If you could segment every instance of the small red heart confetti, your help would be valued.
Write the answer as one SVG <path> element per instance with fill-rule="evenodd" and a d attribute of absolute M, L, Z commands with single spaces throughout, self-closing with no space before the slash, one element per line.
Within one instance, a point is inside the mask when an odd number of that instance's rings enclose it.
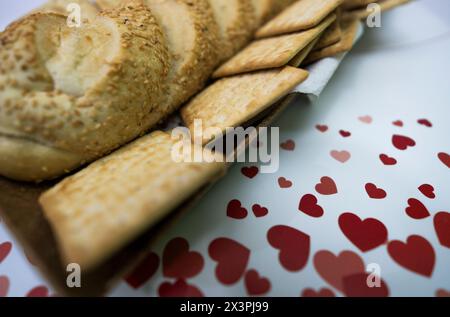
<path fill-rule="evenodd" d="M 278 185 L 279 183 L 280 188 L 284 189 L 292 187 L 293 183 L 285 178 L 284 177 L 280 177 L 278 180 Z"/>
<path fill-rule="evenodd" d="M 367 115 L 366 116 L 362 116 L 358 118 L 361 122 L 368 124 L 371 124 L 373 122 L 373 118 L 371 116 Z"/>
<path fill-rule="evenodd" d="M 325 176 L 320 179 L 320 183 L 316 184 L 315 189 L 319 194 L 326 195 L 332 195 L 337 193 L 338 192 L 336 184 L 332 178 L 327 176 Z"/>
<path fill-rule="evenodd" d="M 0 244 L 0 263 L 2 263 L 6 258 L 9 254 L 12 248 L 12 246 L 11 242 L 5 242 Z"/>
<path fill-rule="evenodd" d="M 157 271 L 160 261 L 158 255 L 151 251 L 146 257 L 125 279 L 125 280 L 129 286 L 135 289 L 139 289 L 143 285 L 152 278 Z"/>
<path fill-rule="evenodd" d="M 327 131 L 328 130 L 328 126 L 326 125 L 318 125 L 320 124 L 316 125 L 316 129 L 323 133 Z"/>
<path fill-rule="evenodd" d="M 351 154 L 347 151 L 342 151 L 332 150 L 330 153 L 331 156 L 336 160 L 342 163 L 346 163 L 351 157 Z"/>
<path fill-rule="evenodd" d="M 399 135 L 393 135 L 392 140 L 393 145 L 398 149 L 401 150 L 405 150 L 409 147 L 414 147 L 416 144 L 416 142 L 412 139 L 410 137 Z"/>
<path fill-rule="evenodd" d="M 306 234 L 292 227 L 281 225 L 277 225 L 270 229 L 267 234 L 267 239 L 271 246 L 279 251 L 279 260 L 282 266 L 287 270 L 293 272 L 299 271 L 305 267 L 309 258 L 310 246 L 310 237 Z"/>
<path fill-rule="evenodd" d="M 436 197 L 434 192 L 434 188 L 432 185 L 428 184 L 422 184 L 422 185 L 418 187 L 419 191 L 425 196 L 430 199 L 434 199 Z"/>
<path fill-rule="evenodd" d="M 200 253 L 193 251 L 189 251 L 189 244 L 186 239 L 179 237 L 173 239 L 167 243 L 163 253 L 163 272 L 166 277 L 187 279 L 195 276 L 200 273 L 204 266 L 204 261 L 202 256 Z"/>
<path fill-rule="evenodd" d="M 440 244 L 445 247 L 450 248 L 450 213 L 444 211 L 437 213 L 434 217 L 434 227 L 439 240 Z"/>
<path fill-rule="evenodd" d="M 217 262 L 215 273 L 218 280 L 225 285 L 230 285 L 239 281 L 245 273 L 250 256 L 250 250 L 236 241 L 226 238 L 216 238 L 209 246 L 208 251 L 211 258 Z"/>
<path fill-rule="evenodd" d="M 288 140 L 282 143 L 281 144 L 281 148 L 287 151 L 291 151 L 295 150 L 295 142 L 292 140 Z"/>
<path fill-rule="evenodd" d="M 397 120 L 393 122 L 393 125 L 400 127 L 403 127 L 403 122 L 401 120 Z"/>
<path fill-rule="evenodd" d="M 310 194 L 306 194 L 300 200 L 298 209 L 304 213 L 312 217 L 318 218 L 323 216 L 324 212 L 323 208 L 319 205 L 317 199 L 314 195 Z"/>
<path fill-rule="evenodd" d="M 408 205 L 406 209 L 405 210 L 408 216 L 409 216 L 414 219 L 422 219 L 426 218 L 430 216 L 428 209 L 424 206 L 422 202 L 414 198 L 410 198 L 409 200 L 408 198 Z"/>
<path fill-rule="evenodd" d="M 244 167 L 241 169 L 241 173 L 245 176 L 251 179 L 253 179 L 259 172 L 259 168 L 255 166 L 250 166 L 252 167 Z"/>
<path fill-rule="evenodd" d="M 443 289 L 438 289 L 436 292 L 436 297 L 450 297 L 450 291 L 447 291 Z"/>
<path fill-rule="evenodd" d="M 229 202 L 227 208 L 227 216 L 234 219 L 243 219 L 247 217 L 248 213 L 246 209 L 242 207 L 241 203 L 239 200 L 235 199 Z"/>
<path fill-rule="evenodd" d="M 45 286 L 38 286 L 30 290 L 26 295 L 26 297 L 40 297 L 40 298 L 49 296 L 49 291 L 47 287 Z"/>
<path fill-rule="evenodd" d="M 313 290 L 315 289 L 308 288 L 304 290 L 303 291 L 301 295 L 303 297 L 317 297 L 321 298 L 330 297 L 335 297 L 335 295 L 333 291 L 327 288 L 323 288 L 318 291 Z"/>
<path fill-rule="evenodd" d="M 259 205 L 260 204 L 256 204 L 252 206 L 252 210 L 255 216 L 259 218 L 259 217 L 263 217 L 267 215 L 268 213 L 268 209 Z"/>
<path fill-rule="evenodd" d="M 385 282 L 378 276 L 380 284 L 379 287 L 369 287 L 367 281 L 374 277 L 368 273 L 364 272 L 360 272 L 343 278 L 344 294 L 349 297 L 385 297 L 389 296 L 389 290 Z"/>
<path fill-rule="evenodd" d="M 340 130 L 339 133 L 342 137 L 346 138 L 351 136 L 351 132 L 343 130 Z"/>
<path fill-rule="evenodd" d="M 251 295 L 256 296 L 265 294 L 270 291 L 271 285 L 270 281 L 266 278 L 265 277 L 261 277 L 257 271 L 255 270 L 249 270 L 246 274 L 244 279 L 245 281 L 246 288 L 249 295 Z"/>
<path fill-rule="evenodd" d="M 375 184 L 371 183 L 367 183 L 365 186 L 365 189 L 369 197 L 373 199 L 384 199 L 387 195 L 387 193 L 382 189 L 377 187 Z"/>
<path fill-rule="evenodd" d="M 357 215 L 350 213 L 344 213 L 338 218 L 339 226 L 346 237 L 359 249 L 363 252 L 366 252 L 374 249 L 386 243 L 388 236 L 388 232 L 384 224 L 378 220 L 373 218 L 368 218 L 362 221 Z"/>
<path fill-rule="evenodd" d="M 385 154 L 380 154 L 379 159 L 380 157 L 380 159 L 384 165 L 395 165 L 397 164 L 397 160 L 396 159 Z"/>
<path fill-rule="evenodd" d="M 429 120 L 425 119 L 419 119 L 417 122 L 421 125 L 423 125 L 427 127 L 432 127 L 432 123 Z"/>
<path fill-rule="evenodd" d="M 431 277 L 434 269 L 435 261 L 435 252 L 431 244 L 423 237 L 416 235 L 410 235 L 408 238 L 406 243 L 397 240 L 391 241 L 388 245 L 388 252 L 392 259 L 404 268 L 425 276 Z"/>
<path fill-rule="evenodd" d="M 0 276 L 0 298 L 2 297 L 6 297 L 8 294 L 9 288 L 10 282 L 9 284 L 9 279 L 5 276 Z"/>
<path fill-rule="evenodd" d="M 449 169 L 450 167 L 450 155 L 446 153 L 442 152 L 440 152 L 439 154 L 438 152 L 438 157 L 442 163 L 446 165 Z"/>
<path fill-rule="evenodd" d="M 193 298 L 204 297 L 202 291 L 195 286 L 189 284 L 184 280 L 181 279 L 172 284 L 169 282 L 165 282 L 161 284 L 158 291 L 160 297 L 180 297 Z"/>

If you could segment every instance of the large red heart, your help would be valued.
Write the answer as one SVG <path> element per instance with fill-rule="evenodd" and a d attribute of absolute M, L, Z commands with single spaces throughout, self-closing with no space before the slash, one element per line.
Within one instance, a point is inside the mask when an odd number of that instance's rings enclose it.
<path fill-rule="evenodd" d="M 224 284 L 229 285 L 236 283 L 241 279 L 246 270 L 250 256 L 250 250 L 241 244 L 231 239 L 225 238 L 218 238 L 211 242 L 208 250 L 211 258 L 218 263 L 215 271 L 217 279 Z"/>
<path fill-rule="evenodd" d="M 337 193 L 338 192 L 336 184 L 333 179 L 327 176 L 325 176 L 320 179 L 320 183 L 318 183 L 315 187 L 316 191 L 320 194 L 325 195 L 332 195 Z"/>
<path fill-rule="evenodd" d="M 346 237 L 359 249 L 363 252 L 366 252 L 386 243 L 388 236 L 388 232 L 384 224 L 378 220 L 373 218 L 368 218 L 362 221 L 357 215 L 350 213 L 344 213 L 339 218 L 339 226 Z"/>
<path fill-rule="evenodd" d="M 30 290 L 26 295 L 26 297 L 48 297 L 49 295 L 49 291 L 47 287 L 45 286 L 38 286 Z"/>
<path fill-rule="evenodd" d="M 336 160 L 342 163 L 346 163 L 351 157 L 351 154 L 347 151 L 338 151 L 334 150 L 330 152 L 330 155 Z"/>
<path fill-rule="evenodd" d="M 12 248 L 12 244 L 9 242 L 5 242 L 1 244 L 0 245 L 0 263 L 2 263 L 6 258 L 9 254 Z"/>
<path fill-rule="evenodd" d="M 370 274 L 365 272 L 361 272 L 355 274 L 344 277 L 343 280 L 344 294 L 349 297 L 385 297 L 389 296 L 389 290 L 385 282 L 380 278 L 380 284 L 373 287 L 369 287 L 368 280 L 372 278 Z"/>
<path fill-rule="evenodd" d="M 351 251 L 343 251 L 337 256 L 327 250 L 317 251 L 314 257 L 314 266 L 319 275 L 328 283 L 339 291 L 344 292 L 344 286 L 343 281 L 344 277 L 352 275 L 356 273 L 365 272 L 365 266 L 363 261 L 359 255 Z"/>
<path fill-rule="evenodd" d="M 438 157 L 444 165 L 445 164 L 449 169 L 450 167 L 450 155 L 446 153 L 442 152 L 440 152 L 439 154 L 438 152 Z"/>
<path fill-rule="evenodd" d="M 294 272 L 303 269 L 307 263 L 309 257 L 310 247 L 310 237 L 306 234 L 292 227 L 282 225 L 278 225 L 273 227 L 268 231 L 267 236 L 268 241 L 272 247 L 279 250 L 279 260 L 281 264 L 286 270 Z"/>
<path fill-rule="evenodd" d="M 432 275 L 435 263 L 435 252 L 431 244 L 423 237 L 416 235 L 410 235 L 408 238 L 406 243 L 397 240 L 391 241 L 388 245 L 388 252 L 392 259 L 405 268 L 422 275 L 429 277 Z"/>
<path fill-rule="evenodd" d="M 373 199 L 384 199 L 387 195 L 387 193 L 382 189 L 377 187 L 375 184 L 371 183 L 367 183 L 365 186 L 365 189 L 369 197 Z"/>
<path fill-rule="evenodd" d="M 248 211 L 244 208 L 242 206 L 240 201 L 235 199 L 236 200 L 231 200 L 227 206 L 227 216 L 234 219 L 243 219 L 247 217 L 248 213 Z"/>
<path fill-rule="evenodd" d="M 10 282 L 9 284 L 9 279 L 5 276 L 0 276 L 0 298 L 2 297 L 6 297 L 8 294 L 9 288 Z"/>
<path fill-rule="evenodd" d="M 250 270 L 246 273 L 245 278 L 245 284 L 249 295 L 261 295 L 265 294 L 269 291 L 271 287 L 271 283 L 270 282 L 267 278 L 261 277 L 257 271 L 255 270 Z"/>
<path fill-rule="evenodd" d="M 157 254 L 150 252 L 147 256 L 125 279 L 125 280 L 130 287 L 137 289 L 144 285 L 147 281 L 151 279 L 158 269 L 160 260 Z"/>
<path fill-rule="evenodd" d="M 193 277 L 200 273 L 204 266 L 204 261 L 202 256 L 200 253 L 193 251 L 189 251 L 189 244 L 187 240 L 179 237 L 180 238 L 175 238 L 168 242 L 163 253 L 163 270 L 164 276 L 168 277 L 185 279 Z"/>
<path fill-rule="evenodd" d="M 450 213 L 442 211 L 442 212 L 437 213 L 434 217 L 434 225 L 436 233 L 441 244 L 443 246 L 450 248 Z"/>
<path fill-rule="evenodd" d="M 281 144 L 281 148 L 287 151 L 293 151 L 295 148 L 295 142 L 292 140 L 288 140 L 282 143 Z"/>
<path fill-rule="evenodd" d="M 409 147 L 412 147 L 416 145 L 416 142 L 412 139 L 410 137 L 399 135 L 393 135 L 392 140 L 393 145 L 398 149 L 401 150 L 405 150 Z"/>
<path fill-rule="evenodd" d="M 380 154 L 379 159 L 380 157 L 380 159 L 384 165 L 395 165 L 397 164 L 397 160 L 396 159 L 385 154 Z"/>
<path fill-rule="evenodd" d="M 409 216 L 414 219 L 422 219 L 426 218 L 430 216 L 430 214 L 428 210 L 423 204 L 423 203 L 418 200 L 414 198 L 410 198 L 409 200 L 408 198 L 408 206 L 405 210 L 408 215 Z"/>
<path fill-rule="evenodd" d="M 306 194 L 300 200 L 298 209 L 308 215 L 312 217 L 318 218 L 323 216 L 324 212 L 323 208 L 317 203 L 317 199 L 314 195 L 310 194 Z"/>
<path fill-rule="evenodd" d="M 429 120 L 425 119 L 419 119 L 417 122 L 421 125 L 423 125 L 427 127 L 432 127 L 432 123 Z"/>
<path fill-rule="evenodd" d="M 292 187 L 292 181 L 290 181 L 283 177 L 280 177 L 278 180 L 279 186 L 284 189 Z"/>
<path fill-rule="evenodd" d="M 241 170 L 242 174 L 247 177 L 251 179 L 255 177 L 258 173 L 259 171 L 258 167 L 254 166 L 250 166 L 252 167 L 243 167 Z"/>
<path fill-rule="evenodd" d="M 183 297 L 187 298 L 200 297 L 204 297 L 202 291 L 195 286 L 189 284 L 184 280 L 181 279 L 172 284 L 169 282 L 162 283 L 159 288 L 159 297 Z"/>
<path fill-rule="evenodd" d="M 252 206 L 252 210 L 254 214 L 257 218 L 266 216 L 268 213 L 268 209 L 265 207 L 260 206 L 259 204 L 256 204 Z"/>
<path fill-rule="evenodd" d="M 303 297 L 322 297 L 320 298 L 329 297 L 335 297 L 335 295 L 333 291 L 327 288 L 323 288 L 318 291 L 315 290 L 310 288 L 306 288 L 308 289 L 304 289 L 301 295 Z"/>
<path fill-rule="evenodd" d="M 425 196 L 428 198 L 433 199 L 437 196 L 435 195 L 434 191 L 434 187 L 432 185 L 428 184 L 422 184 L 422 185 L 418 187 L 419 191 Z"/>

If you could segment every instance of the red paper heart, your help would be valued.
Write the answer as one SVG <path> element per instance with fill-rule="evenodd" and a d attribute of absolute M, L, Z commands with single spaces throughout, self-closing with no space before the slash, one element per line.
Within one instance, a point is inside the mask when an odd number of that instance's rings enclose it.
<path fill-rule="evenodd" d="M 163 270 L 164 276 L 168 277 L 184 279 L 191 278 L 200 273 L 204 266 L 204 261 L 202 256 L 200 253 L 193 251 L 189 251 L 189 244 L 187 240 L 179 237 L 180 238 L 175 238 L 168 242 L 163 253 Z"/>
<path fill-rule="evenodd" d="M 337 256 L 327 250 L 317 251 L 314 257 L 314 266 L 319 275 L 328 283 L 339 291 L 344 292 L 344 286 L 343 281 L 344 277 L 352 275 L 356 273 L 365 272 L 365 266 L 363 261 L 359 255 L 351 251 L 343 251 Z"/>
<path fill-rule="evenodd" d="M 325 176 L 320 179 L 320 183 L 316 184 L 315 189 L 319 194 L 326 195 L 332 195 L 337 193 L 338 192 L 336 184 L 332 178 L 327 176 Z"/>
<path fill-rule="evenodd" d="M 439 154 L 438 152 L 438 157 L 442 163 L 446 165 L 449 169 L 450 167 L 450 155 L 446 153 L 442 152 L 440 152 Z"/>
<path fill-rule="evenodd" d="M 154 276 L 158 269 L 160 260 L 157 254 L 150 252 L 147 256 L 125 279 L 125 280 L 129 286 L 135 289 L 138 289 Z"/>
<path fill-rule="evenodd" d="M 434 188 L 432 185 L 428 184 L 424 184 L 418 187 L 418 188 L 421 193 L 428 198 L 433 199 L 436 197 L 434 192 Z"/>
<path fill-rule="evenodd" d="M 292 187 L 293 183 L 285 178 L 284 177 L 280 177 L 278 180 L 278 185 L 279 183 L 280 188 L 284 189 Z"/>
<path fill-rule="evenodd" d="M 414 147 L 416 144 L 416 142 L 412 139 L 406 136 L 398 135 L 393 135 L 392 140 L 393 145 L 398 149 L 401 150 L 405 150 L 409 147 Z"/>
<path fill-rule="evenodd" d="M 267 215 L 268 213 L 268 209 L 259 205 L 260 204 L 256 204 L 252 206 L 252 210 L 255 216 L 258 217 L 263 217 Z"/>
<path fill-rule="evenodd" d="M 27 293 L 26 297 L 48 297 L 49 295 L 49 291 L 47 287 L 43 286 L 38 286 L 34 288 Z"/>
<path fill-rule="evenodd" d="M 5 276 L 0 276 L 0 298 L 2 297 L 6 297 L 8 294 L 9 288 L 10 282 L 9 284 L 9 279 Z"/>
<path fill-rule="evenodd" d="M 318 125 L 320 124 L 316 125 L 316 129 L 323 133 L 324 131 L 325 133 L 328 129 L 328 126 L 326 125 Z"/>
<path fill-rule="evenodd" d="M 181 279 L 172 284 L 169 282 L 162 283 L 159 288 L 159 297 L 183 297 L 187 298 L 204 297 L 202 291 L 195 286 L 189 284 L 184 280 Z"/>
<path fill-rule="evenodd" d="M 287 151 L 293 151 L 295 148 L 295 142 L 292 140 L 288 140 L 283 143 L 281 143 L 281 148 Z"/>
<path fill-rule="evenodd" d="M 371 183 L 367 183 L 365 186 L 365 189 L 369 197 L 373 199 L 382 199 L 386 197 L 387 195 L 387 193 L 382 189 L 377 187 L 375 184 Z"/>
<path fill-rule="evenodd" d="M 441 244 L 443 246 L 450 248 L 450 213 L 442 211 L 442 212 L 437 213 L 434 217 L 434 225 L 436 233 Z"/>
<path fill-rule="evenodd" d="M 384 165 L 395 165 L 397 164 L 397 160 L 396 159 L 385 154 L 380 154 L 379 159 L 380 157 L 380 159 Z"/>
<path fill-rule="evenodd" d="M 215 271 L 217 279 L 222 283 L 226 285 L 230 285 L 239 281 L 242 277 L 246 270 L 250 255 L 250 250 L 241 244 L 233 240 L 226 238 L 219 238 L 211 242 L 208 250 L 211 258 L 218 263 Z"/>
<path fill-rule="evenodd" d="M 336 160 L 342 163 L 346 163 L 351 157 L 351 154 L 347 151 L 340 151 L 334 150 L 330 152 L 330 155 Z"/>
<path fill-rule="evenodd" d="M 345 137 L 350 137 L 351 135 L 351 133 L 349 131 L 341 130 L 339 132 L 342 137 L 347 138 Z"/>
<path fill-rule="evenodd" d="M 393 125 L 400 127 L 403 127 L 403 122 L 401 120 L 397 120 L 393 122 Z"/>
<path fill-rule="evenodd" d="M 389 290 L 385 282 L 380 278 L 380 282 L 379 286 L 369 287 L 368 280 L 373 278 L 370 274 L 365 272 L 361 272 L 343 278 L 344 294 L 349 297 L 385 297 L 389 296 Z"/>
<path fill-rule="evenodd" d="M 427 127 L 432 127 L 432 123 L 429 120 L 425 119 L 419 119 L 417 122 L 421 125 L 423 125 Z"/>
<path fill-rule="evenodd" d="M 266 278 L 260 276 L 259 273 L 255 270 L 250 270 L 246 273 L 245 278 L 245 284 L 249 295 L 261 295 L 265 294 L 270 291 L 271 285 L 270 281 Z"/>
<path fill-rule="evenodd" d="M 436 297 L 450 297 L 450 291 L 447 291 L 443 289 L 438 289 L 436 292 Z"/>
<path fill-rule="evenodd" d="M 317 199 L 314 195 L 310 194 L 306 194 L 300 200 L 298 209 L 308 215 L 312 217 L 318 218 L 323 216 L 324 212 L 323 208 L 317 203 Z"/>
<path fill-rule="evenodd" d="M 0 245 L 0 263 L 2 263 L 6 258 L 9 254 L 12 248 L 12 246 L 11 242 L 5 242 L 1 244 Z"/>
<path fill-rule="evenodd" d="M 397 240 L 395 241 L 391 241 L 388 245 L 388 252 L 392 259 L 400 265 L 409 270 L 428 277 L 431 277 L 434 269 L 435 261 L 435 252 L 431 244 L 423 237 L 416 235 L 410 235 L 408 238 L 406 243 Z"/>
<path fill-rule="evenodd" d="M 335 295 L 333 291 L 327 288 L 323 288 L 318 291 L 313 290 L 315 289 L 308 288 L 304 290 L 303 291 L 301 295 L 303 297 L 318 297 L 322 298 L 327 297 L 335 297 Z"/>
<path fill-rule="evenodd" d="M 422 219 L 426 218 L 430 216 L 430 214 L 428 210 L 423 204 L 423 203 L 418 200 L 414 198 L 410 198 L 409 200 L 408 198 L 408 206 L 405 210 L 408 215 L 409 216 L 414 219 Z"/>
<path fill-rule="evenodd" d="M 310 237 L 306 234 L 289 226 L 279 225 L 273 227 L 268 231 L 267 236 L 268 241 L 272 247 L 279 250 L 279 260 L 281 264 L 286 270 L 294 272 L 303 269 L 307 263 L 310 250 Z"/>
<path fill-rule="evenodd" d="M 251 179 L 255 177 L 259 172 L 259 168 L 255 166 L 250 166 L 252 167 L 243 167 L 241 170 L 242 174 L 247 177 Z"/>
<path fill-rule="evenodd" d="M 386 243 L 388 236 L 388 232 L 384 224 L 378 220 L 373 218 L 368 218 L 362 221 L 357 215 L 350 213 L 345 213 L 340 216 L 338 221 L 341 229 L 345 236 L 359 249 L 363 252 L 366 252 L 376 248 Z"/>
<path fill-rule="evenodd" d="M 247 217 L 248 213 L 248 211 L 244 208 L 242 206 L 240 201 L 235 199 L 230 201 L 227 207 L 227 216 L 234 219 L 243 219 Z"/>
<path fill-rule="evenodd" d="M 358 118 L 361 122 L 368 124 L 371 124 L 373 122 L 373 118 L 371 116 L 367 115 L 366 116 L 362 116 Z"/>

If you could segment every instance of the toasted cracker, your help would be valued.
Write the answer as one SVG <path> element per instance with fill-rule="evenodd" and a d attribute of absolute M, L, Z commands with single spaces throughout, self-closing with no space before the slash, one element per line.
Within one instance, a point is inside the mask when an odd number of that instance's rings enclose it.
<path fill-rule="evenodd" d="M 285 65 L 303 49 L 316 38 L 336 19 L 336 15 L 332 14 L 317 26 L 306 31 L 276 37 L 257 40 L 252 43 L 246 48 L 223 65 L 213 74 L 213 78 L 218 78 L 242 73 L 265 69 L 280 67 Z"/>
<path fill-rule="evenodd" d="M 358 19 L 353 19 L 342 22 L 342 36 L 341 40 L 337 43 L 327 47 L 317 50 L 313 50 L 308 57 L 304 61 L 303 65 L 306 65 L 321 59 L 328 57 L 333 56 L 337 54 L 349 51 L 353 46 L 354 42 L 360 23 Z"/>
<path fill-rule="evenodd" d="M 369 5 L 371 3 L 377 2 L 379 0 L 344 0 L 342 7 L 344 9 L 349 10 L 357 8 L 361 8 L 361 7 Z"/>
<path fill-rule="evenodd" d="M 289 61 L 288 65 L 295 67 L 300 67 L 305 59 L 307 58 L 310 53 L 314 48 L 320 39 L 320 37 L 319 37 L 315 39 L 307 46 L 301 51 L 290 61 Z"/>
<path fill-rule="evenodd" d="M 358 19 L 365 19 L 370 16 L 374 12 L 371 10 L 367 10 L 367 6 L 359 9 L 348 11 L 343 12 L 343 19 L 347 20 Z M 392 9 L 396 7 L 407 3 L 411 1 L 409 0 L 382 0 L 375 2 L 380 5 L 381 12 L 384 12 Z"/>
<path fill-rule="evenodd" d="M 130 242 L 201 188 L 225 170 L 225 163 L 190 163 L 186 162 L 176 163 L 171 156 L 172 149 L 177 140 L 173 140 L 168 133 L 157 131 L 140 139 L 107 157 L 96 162 L 80 172 L 64 180 L 41 196 L 40 202 L 55 234 L 65 263 L 78 263 L 84 271 L 93 268 Z"/>
<path fill-rule="evenodd" d="M 341 5 L 343 0 L 299 0 L 286 9 L 276 17 L 267 23 L 257 31 L 256 36 L 258 38 L 280 35 L 309 29 L 317 25 L 330 14 L 340 5 Z"/>
<path fill-rule="evenodd" d="M 217 128 L 224 132 L 227 127 L 236 127 L 248 121 L 272 105 L 307 78 L 309 72 L 296 68 L 285 66 L 285 67 L 245 74 L 221 79 L 216 82 L 203 91 L 181 110 L 183 120 L 190 130 L 194 132 L 194 120 L 201 119 L 203 129 L 210 128 Z M 204 136 L 203 142 L 207 142 L 211 139 Z"/>
<path fill-rule="evenodd" d="M 315 48 L 316 49 L 320 49 L 334 44 L 340 41 L 342 36 L 342 33 L 340 19 L 337 18 L 325 31 L 320 37 L 320 38 Z"/>

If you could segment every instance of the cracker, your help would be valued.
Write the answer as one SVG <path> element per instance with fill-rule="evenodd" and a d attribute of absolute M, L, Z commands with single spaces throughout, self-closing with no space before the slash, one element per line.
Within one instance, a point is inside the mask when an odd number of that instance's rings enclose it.
<path fill-rule="evenodd" d="M 83 270 L 89 270 L 105 260 L 137 237 L 200 189 L 225 171 L 226 163 L 176 163 L 170 155 L 175 142 L 168 133 L 157 131 L 140 139 L 109 156 L 94 163 L 80 172 L 64 180 L 41 196 L 40 202 L 56 236 L 65 263 L 78 263 Z"/>
<path fill-rule="evenodd" d="M 340 19 L 336 19 L 324 32 L 320 37 L 320 38 L 315 48 L 316 49 L 320 49 L 334 44 L 340 41 L 341 40 L 342 34 Z"/>
<path fill-rule="evenodd" d="M 315 39 L 310 43 L 310 44 L 301 51 L 290 61 L 289 61 L 288 65 L 295 67 L 300 67 L 300 66 L 314 48 L 320 39 L 320 37 L 319 37 Z"/>
<path fill-rule="evenodd" d="M 372 10 L 367 10 L 367 7 L 366 7 L 358 9 L 344 12 L 343 13 L 343 19 L 349 20 L 354 19 L 365 19 L 371 15 L 373 13 Z M 411 1 L 409 0 L 381 0 L 377 2 L 376 3 L 380 5 L 381 12 L 384 12 L 392 9 L 396 7 L 407 3 Z"/>
<path fill-rule="evenodd" d="M 252 43 L 239 53 L 223 65 L 213 74 L 213 78 L 218 78 L 242 73 L 265 69 L 280 67 L 285 65 L 312 41 L 316 38 L 336 19 L 336 15 L 332 14 L 317 26 L 306 31 L 276 37 L 257 40 Z"/>
<path fill-rule="evenodd" d="M 354 42 L 360 23 L 356 18 L 352 20 L 347 20 L 342 23 L 342 39 L 337 43 L 333 45 L 317 50 L 313 50 L 309 56 L 304 61 L 303 65 L 306 65 L 321 59 L 328 57 L 333 56 L 337 54 L 349 51 L 353 46 Z"/>
<path fill-rule="evenodd" d="M 317 25 L 335 10 L 340 4 L 341 6 L 343 0 L 300 0 L 290 6 L 276 17 L 267 23 L 257 31 L 256 36 L 258 38 L 280 35 L 309 29 Z"/>
<path fill-rule="evenodd" d="M 356 8 L 360 8 L 368 5 L 371 3 L 377 2 L 379 0 L 344 0 L 342 7 L 343 9 L 350 10 Z"/>
<path fill-rule="evenodd" d="M 217 128 L 224 132 L 227 127 L 237 127 L 244 123 L 249 121 L 257 115 L 275 103 L 308 77 L 308 72 L 301 69 L 285 66 L 286 67 L 255 72 L 221 79 L 216 82 L 207 88 L 182 109 L 181 113 L 183 120 L 192 132 L 194 131 L 194 120 L 201 119 L 203 129 L 210 128 Z M 204 135 L 203 143 L 207 143 L 211 139 Z"/>

